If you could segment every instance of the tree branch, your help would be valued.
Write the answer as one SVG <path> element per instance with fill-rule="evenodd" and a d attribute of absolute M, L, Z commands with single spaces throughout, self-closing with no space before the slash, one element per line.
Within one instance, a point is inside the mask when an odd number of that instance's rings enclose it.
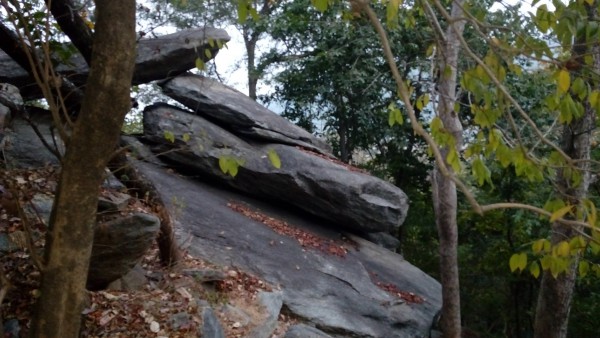
<path fill-rule="evenodd" d="M 92 51 L 93 35 L 92 31 L 87 25 L 75 7 L 74 3 L 70 0 L 45 0 L 46 5 L 49 6 L 51 12 L 62 30 L 69 38 L 85 59 L 88 65 L 90 64 Z"/>

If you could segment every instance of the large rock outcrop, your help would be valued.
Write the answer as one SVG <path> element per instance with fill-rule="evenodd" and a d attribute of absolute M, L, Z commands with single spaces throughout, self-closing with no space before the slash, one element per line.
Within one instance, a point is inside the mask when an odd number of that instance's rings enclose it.
<path fill-rule="evenodd" d="M 173 210 L 177 210 L 177 236 L 181 242 L 188 243 L 187 250 L 192 254 L 218 264 L 240 268 L 264 279 L 282 290 L 284 307 L 293 315 L 316 327 L 331 337 L 387 337 L 428 337 L 432 321 L 441 304 L 441 292 L 439 283 L 406 261 L 399 255 L 360 238 L 344 234 L 350 241 L 343 239 L 340 232 L 331 230 L 326 221 L 318 221 L 302 212 L 296 212 L 191 178 L 186 178 L 164 169 L 164 165 L 132 161 L 133 165 L 148 179 L 155 183 L 161 197 Z M 302 245 L 302 240 L 273 231 L 270 227 L 233 210 L 233 204 L 239 204 L 277 220 L 283 220 L 294 232 L 303 231 L 310 233 L 328 243 L 345 247 L 348 252 L 344 255 L 332 254 L 328 251 Z M 414 295 L 423 302 L 406 301 L 383 290 L 382 286 Z"/>
<path fill-rule="evenodd" d="M 143 39 L 138 42 L 136 65 L 132 84 L 140 84 L 175 76 L 194 68 L 196 59 L 200 58 L 206 61 L 214 57 L 219 51 L 219 45 L 231 39 L 225 30 L 214 28 L 206 27 L 192 30 L 187 30 L 150 39 Z M 27 100 L 41 98 L 42 94 L 26 71 L 22 68 L 4 52 L 0 50 L 0 82 L 10 83 L 20 88 L 22 97 Z M 80 54 L 74 53 L 71 57 L 60 64 L 54 69 L 61 75 L 65 76 L 77 86 L 85 86 L 89 69 L 87 64 Z M 211 52 L 205 54 L 205 49 Z"/>
<path fill-rule="evenodd" d="M 375 232 L 392 232 L 398 229 L 405 217 L 408 207 L 407 197 L 400 189 L 382 180 L 360 172 L 352 170 L 323 156 L 319 156 L 290 145 L 275 143 L 262 143 L 247 141 L 212 123 L 205 119 L 175 107 L 162 104 L 149 107 L 144 111 L 144 141 L 152 143 L 154 152 L 161 154 L 187 173 L 209 175 L 245 192 L 290 204 L 312 214 L 331 221 L 334 226 L 366 233 Z M 223 173 L 218 165 L 221 157 L 233 157 L 241 164 L 237 176 L 232 177 Z M 266 155 L 272 150 L 276 152 L 281 160 L 281 168 L 275 168 Z M 164 136 L 170 133 L 176 138 L 175 142 Z M 269 118 L 261 117 L 267 124 Z"/>

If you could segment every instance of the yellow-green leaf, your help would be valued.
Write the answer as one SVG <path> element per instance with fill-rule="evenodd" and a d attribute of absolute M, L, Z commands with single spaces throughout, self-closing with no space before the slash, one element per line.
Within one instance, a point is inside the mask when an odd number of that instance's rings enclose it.
<path fill-rule="evenodd" d="M 532 262 L 529 268 L 530 272 L 534 277 L 534 278 L 538 278 L 540 274 L 540 267 L 538 263 L 536 262 Z"/>
<path fill-rule="evenodd" d="M 205 56 L 209 59 L 213 58 L 212 57 L 212 53 L 210 49 L 205 49 L 204 52 Z"/>
<path fill-rule="evenodd" d="M 176 142 L 175 141 L 175 137 L 174 134 L 170 131 L 165 131 L 164 134 L 164 138 L 168 141 L 172 143 Z"/>
<path fill-rule="evenodd" d="M 436 46 L 434 45 L 436 44 L 432 44 L 430 45 L 429 45 L 426 51 L 426 57 L 430 57 L 432 56 Z"/>
<path fill-rule="evenodd" d="M 182 140 L 187 143 L 190 139 L 190 134 L 188 133 L 184 133 L 182 136 Z"/>
<path fill-rule="evenodd" d="M 572 206 L 571 205 L 567 205 L 567 206 L 561 208 L 552 213 L 551 217 L 550 218 L 550 222 L 553 222 L 561 218 L 571 211 L 572 210 Z"/>
<path fill-rule="evenodd" d="M 328 0 L 311 0 L 311 2 L 316 9 L 321 12 L 325 12 L 327 10 L 328 6 Z"/>
<path fill-rule="evenodd" d="M 542 257 L 541 261 L 541 265 L 543 270 L 548 270 L 550 267 L 552 263 L 553 258 L 552 257 L 552 256 L 547 255 L 543 257 Z"/>
<path fill-rule="evenodd" d="M 558 92 L 561 93 L 566 93 L 568 90 L 570 86 L 570 76 L 569 72 L 563 69 L 559 71 L 558 76 Z"/>
<path fill-rule="evenodd" d="M 238 0 L 237 6 L 238 14 L 238 21 L 240 24 L 244 24 L 247 20 L 248 12 L 249 5 L 247 0 Z"/>
<path fill-rule="evenodd" d="M 196 58 L 195 63 L 195 65 L 197 69 L 202 71 L 206 69 L 204 61 L 200 58 Z"/>
<path fill-rule="evenodd" d="M 515 253 L 511 257 L 509 261 L 509 265 L 511 270 L 511 272 L 513 272 L 518 269 L 521 271 L 523 271 L 527 265 L 527 256 L 524 252 L 519 254 Z"/>
<path fill-rule="evenodd" d="M 275 168 L 279 169 L 281 166 L 281 162 L 280 158 L 274 149 L 269 149 L 268 152 L 268 157 L 271 163 Z"/>
<path fill-rule="evenodd" d="M 533 241 L 532 248 L 533 253 L 537 254 L 543 251 L 544 249 L 544 245 L 547 241 L 547 240 L 542 238 L 534 242 Z"/>
<path fill-rule="evenodd" d="M 584 260 L 583 260 L 579 262 L 578 271 L 581 277 L 585 277 L 586 276 L 588 272 L 590 267 L 588 262 Z"/>
<path fill-rule="evenodd" d="M 220 170 L 225 174 L 228 172 L 228 162 L 226 157 L 220 157 L 218 160 Z"/>
<path fill-rule="evenodd" d="M 570 255 L 570 248 L 569 243 L 565 241 L 561 241 L 557 246 L 556 252 L 558 256 L 565 257 L 571 256 Z"/>

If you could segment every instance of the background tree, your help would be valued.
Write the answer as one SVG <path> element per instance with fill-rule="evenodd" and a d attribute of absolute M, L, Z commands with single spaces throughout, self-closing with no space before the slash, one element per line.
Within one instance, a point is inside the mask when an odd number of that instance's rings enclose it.
<path fill-rule="evenodd" d="M 181 28 L 213 26 L 218 26 L 222 27 L 233 26 L 241 33 L 246 53 L 248 96 L 253 99 L 257 100 L 257 90 L 258 82 L 262 75 L 262 71 L 257 68 L 258 48 L 259 41 L 267 36 L 266 22 L 281 3 L 280 1 L 265 0 L 261 1 L 245 0 L 212 1 L 196 0 L 172 0 L 168 1 L 169 6 L 164 6 L 166 1 L 160 0 L 150 1 L 157 6 L 158 11 L 148 9 L 147 14 L 155 16 L 157 12 L 164 13 L 164 22 L 170 22 Z"/>

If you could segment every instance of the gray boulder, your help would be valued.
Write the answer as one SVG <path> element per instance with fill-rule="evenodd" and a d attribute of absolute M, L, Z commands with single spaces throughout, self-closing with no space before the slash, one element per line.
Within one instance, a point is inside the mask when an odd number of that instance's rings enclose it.
<path fill-rule="evenodd" d="M 57 156 L 50 151 L 47 145 L 58 154 L 64 154 L 64 145 L 57 132 L 53 127 L 54 123 L 50 114 L 32 114 L 28 121 L 20 117 L 13 118 L 11 125 L 11 130 L 6 132 L 5 137 L 7 139 L 5 149 L 6 158 L 12 167 L 23 168 L 38 168 L 47 165 L 59 165 L 59 160 Z M 40 136 L 45 140 L 46 144 L 41 140 Z"/>
<path fill-rule="evenodd" d="M 251 338 L 271 338 L 276 327 L 280 311 L 282 307 L 283 301 L 282 292 L 268 292 L 260 291 L 258 295 L 258 299 L 265 312 L 266 316 L 263 322 L 258 325 L 257 327 L 252 330 L 249 336 Z"/>
<path fill-rule="evenodd" d="M 345 166 L 325 158 L 288 145 L 250 143 L 211 123 L 202 117 L 196 116 L 175 107 L 162 104 L 149 107 L 144 111 L 144 141 L 152 143 L 154 152 L 161 154 L 185 171 L 219 180 L 241 191 L 287 203 L 330 221 L 343 228 L 364 232 L 391 232 L 397 230 L 404 220 L 408 209 L 408 199 L 400 189 L 390 183 L 363 173 L 351 170 Z M 219 165 L 220 158 L 231 158 L 241 163 L 236 177 L 224 174 Z M 281 161 L 281 168 L 275 168 L 268 158 L 269 151 L 276 151 Z M 175 143 L 164 136 L 170 133 L 175 139 Z"/>
<path fill-rule="evenodd" d="M 164 93 L 188 107 L 198 114 L 229 130 L 236 135 L 258 139 L 262 141 L 280 143 L 299 146 L 328 155 L 332 151 L 325 142 L 264 107 L 240 92 L 211 79 L 197 75 L 186 74 L 173 78 L 162 85 Z"/>
<path fill-rule="evenodd" d="M 137 213 L 118 218 L 109 222 L 98 224 L 95 229 L 93 246 L 87 283 L 87 289 L 94 290 L 105 288 L 109 283 L 120 278 L 126 274 L 135 266 L 150 247 L 157 235 L 160 227 L 160 221 L 156 216 L 142 213 Z"/>
<path fill-rule="evenodd" d="M 219 51 L 217 41 L 226 42 L 231 39 L 225 30 L 206 27 L 197 29 L 191 29 L 150 39 L 143 39 L 138 42 L 136 65 L 132 84 L 140 84 L 175 76 L 194 68 L 196 59 L 200 58 L 206 61 L 214 57 Z M 26 100 L 41 98 L 42 94 L 24 69 L 11 59 L 7 54 L 0 50 L 0 82 L 10 83 L 20 88 L 23 96 Z M 77 86 L 84 86 L 89 69 L 81 54 L 75 54 L 68 60 L 60 64 L 56 69 L 58 73 L 65 76 Z M 205 50 L 210 50 L 209 57 L 205 54 Z"/>

